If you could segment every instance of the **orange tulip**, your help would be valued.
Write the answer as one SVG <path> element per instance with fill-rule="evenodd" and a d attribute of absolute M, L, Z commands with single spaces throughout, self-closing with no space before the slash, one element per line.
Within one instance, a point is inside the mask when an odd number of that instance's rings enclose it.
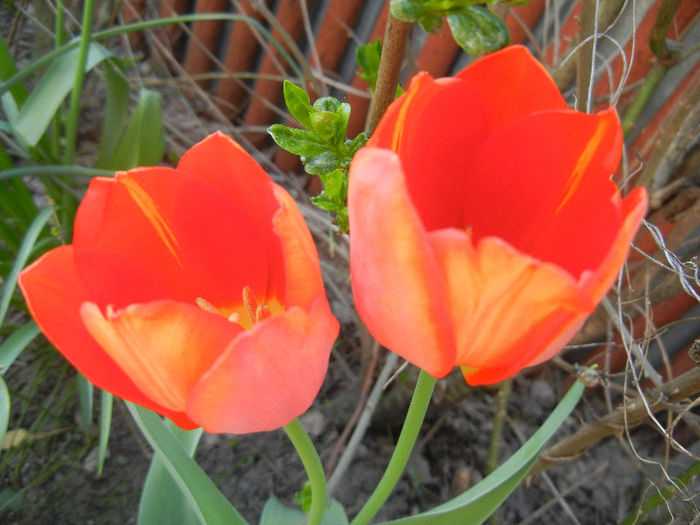
<path fill-rule="evenodd" d="M 621 157 L 622 135 L 618 118 L 613 108 L 593 115 L 570 110 L 546 70 L 522 47 L 510 47 L 481 59 L 452 78 L 433 79 L 425 73 L 415 76 L 407 92 L 389 107 L 367 147 L 358 152 L 350 167 L 349 204 L 352 285 L 357 310 L 370 332 L 383 345 L 439 379 L 460 365 L 469 384 L 496 383 L 553 356 L 569 341 L 615 280 L 646 210 L 647 197 L 644 188 L 636 188 L 624 200 L 610 178 Z"/>
<path fill-rule="evenodd" d="M 176 169 L 152 167 L 117 173 L 115 178 L 93 178 L 76 216 L 73 244 L 53 249 L 21 273 L 19 282 L 30 310 L 43 332 L 65 357 L 95 385 L 165 415 L 183 428 L 201 427 L 210 432 L 247 433 L 283 427 L 308 408 L 319 391 L 327 369 L 330 350 L 340 327 L 328 308 L 316 250 L 302 215 L 288 192 L 272 182 L 258 164 L 234 141 L 217 132 L 186 152 Z"/>

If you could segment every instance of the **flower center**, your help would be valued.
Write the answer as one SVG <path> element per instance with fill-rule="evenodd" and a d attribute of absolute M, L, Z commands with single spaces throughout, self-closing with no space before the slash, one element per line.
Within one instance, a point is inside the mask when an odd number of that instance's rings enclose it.
<path fill-rule="evenodd" d="M 271 316 L 272 312 L 271 308 L 266 304 L 258 304 L 250 287 L 246 286 L 242 290 L 242 307 L 232 309 L 222 308 L 218 308 L 202 297 L 198 297 L 194 300 L 200 308 L 208 312 L 223 316 L 228 320 L 237 323 L 247 330 L 255 324 Z M 273 299 L 273 304 L 278 302 Z"/>

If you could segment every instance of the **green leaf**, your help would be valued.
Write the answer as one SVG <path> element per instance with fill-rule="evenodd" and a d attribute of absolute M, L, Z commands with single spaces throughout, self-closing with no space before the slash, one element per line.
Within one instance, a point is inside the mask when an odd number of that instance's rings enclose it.
<path fill-rule="evenodd" d="M 0 33 L 0 78 L 4 81 L 16 74 L 17 72 L 13 54 L 11 53 L 3 36 Z M 9 90 L 14 101 L 20 106 L 26 99 L 28 95 L 28 91 L 24 84 L 25 83 L 17 83 Z"/>
<path fill-rule="evenodd" d="M 297 509 L 290 508 L 284 505 L 274 496 L 267 500 L 264 506 L 260 520 L 259 525 L 277 525 L 281 524 L 290 525 L 304 525 L 307 515 L 303 512 Z"/>
<path fill-rule="evenodd" d="M 105 61 L 103 68 L 105 77 L 106 93 L 106 102 L 101 137 L 98 148 L 98 156 L 95 167 L 101 168 L 107 166 L 117 147 L 127 124 L 129 100 L 129 85 L 120 67 L 120 62 L 115 59 Z"/>
<path fill-rule="evenodd" d="M 324 210 L 333 212 L 338 210 L 338 203 L 333 199 L 329 197 L 322 193 L 318 195 L 311 197 L 312 203 L 319 208 Z"/>
<path fill-rule="evenodd" d="M 343 118 L 338 114 L 326 111 L 318 111 L 311 114 L 311 129 L 319 138 L 328 143 L 334 145 L 341 144 L 344 140 L 345 129 L 343 129 Z"/>
<path fill-rule="evenodd" d="M 311 123 L 310 116 L 313 111 L 310 102 L 310 98 L 304 89 L 285 79 L 283 87 L 283 92 L 286 105 L 291 115 L 305 127 L 311 129 Z"/>
<path fill-rule="evenodd" d="M 79 404 L 83 429 L 89 429 L 92 423 L 93 416 L 94 396 L 94 385 L 85 378 L 82 374 L 78 373 L 76 376 L 76 380 L 79 399 Z"/>
<path fill-rule="evenodd" d="M 347 140 L 345 144 L 346 150 L 350 158 L 352 158 L 358 150 L 366 144 L 369 138 L 366 132 L 362 132 L 355 137 L 355 138 L 351 140 Z"/>
<path fill-rule="evenodd" d="M 40 234 L 42 229 L 51 216 L 53 212 L 52 208 L 48 207 L 40 212 L 30 225 L 25 235 L 12 267 L 4 282 L 0 288 L 0 327 L 2 325 L 14 291 L 16 286 L 18 274 L 25 265 Z"/>
<path fill-rule="evenodd" d="M 355 57 L 359 67 L 358 75 L 362 78 L 369 84 L 371 92 L 375 91 L 382 48 L 382 43 L 380 39 L 376 39 L 374 42 L 358 46 L 355 52 Z"/>
<path fill-rule="evenodd" d="M 311 131 L 304 129 L 293 128 L 280 124 L 273 124 L 268 128 L 268 132 L 272 137 L 278 146 L 296 155 L 307 156 L 309 157 L 321 154 L 328 149 L 328 145 L 322 141 Z"/>
<path fill-rule="evenodd" d="M 479 6 L 470 6 L 464 8 L 460 13 L 447 15 L 447 21 L 449 25 L 454 39 L 463 50 L 471 55 L 495 51 L 509 44 L 510 38 L 508 30 L 504 22 L 484 8 Z"/>
<path fill-rule="evenodd" d="M 267 500 L 264 506 L 259 525 L 302 525 L 306 523 L 307 515 L 300 510 L 288 507 L 283 504 L 274 496 Z M 326 510 L 321 525 L 348 525 L 348 520 L 345 511 L 341 504 L 333 499 Z"/>
<path fill-rule="evenodd" d="M 0 374 L 4 374 L 7 370 L 26 347 L 40 332 L 39 328 L 34 321 L 29 321 L 20 328 L 14 331 L 0 346 Z"/>
<path fill-rule="evenodd" d="M 324 186 L 324 193 L 340 204 L 344 204 L 347 197 L 347 175 L 340 170 L 337 169 L 329 173 L 321 175 L 320 176 Z"/>
<path fill-rule="evenodd" d="M 113 402 L 113 394 L 104 390 L 101 390 L 101 406 L 99 424 L 98 457 L 98 475 L 102 473 L 103 468 L 106 456 L 111 426 Z"/>
<path fill-rule="evenodd" d="M 186 525 L 194 525 L 199 523 L 197 516 L 184 497 L 182 492 L 165 465 L 160 454 L 155 454 L 151 462 L 142 493 L 139 507 L 138 524 L 143 525 L 159 524 Z M 171 422 L 166 422 L 165 424 L 181 444 L 186 454 L 192 459 L 203 432 L 201 429 L 186 431 L 179 428 Z"/>
<path fill-rule="evenodd" d="M 4 380 L 0 375 L 0 444 L 3 442 L 9 422 L 10 408 L 10 395 Z"/>
<path fill-rule="evenodd" d="M 329 152 L 324 152 L 320 154 L 309 158 L 304 157 L 302 160 L 305 164 L 304 168 L 307 173 L 314 175 L 322 175 L 330 172 L 340 167 L 340 162 L 337 157 Z"/>
<path fill-rule="evenodd" d="M 530 469 L 548 441 L 561 424 L 569 415 L 578 402 L 584 389 L 584 384 L 576 382 L 539 429 L 516 453 L 495 471 L 475 486 L 449 501 L 421 514 L 380 524 L 380 525 L 448 525 L 458 523 L 480 524 L 489 517 L 518 485 Z"/>
<path fill-rule="evenodd" d="M 6 488 L 0 492 L 0 513 L 9 512 L 20 509 L 24 494 L 24 490 L 18 490 L 10 488 Z"/>
<path fill-rule="evenodd" d="M 147 89 L 141 89 L 138 102 L 128 127 L 118 147 L 106 165 L 106 169 L 125 170 L 140 166 L 152 166 L 157 164 L 162 160 L 165 150 L 165 143 L 161 111 L 161 103 L 162 97 L 160 93 Z"/>
<path fill-rule="evenodd" d="M 35 146 L 43 135 L 64 98 L 72 90 L 76 72 L 79 49 L 74 48 L 69 50 L 52 62 L 49 68 L 21 107 L 14 126 L 16 132 L 29 146 Z M 85 67 L 87 72 L 102 61 L 112 55 L 106 48 L 94 42 L 90 45 Z"/>
<path fill-rule="evenodd" d="M 213 482 L 195 461 L 189 455 L 173 432 L 157 414 L 132 403 L 126 403 L 132 416 L 153 449 L 160 457 L 166 468 L 177 484 L 183 495 L 198 518 L 202 525 L 240 525 L 248 523 L 222 494 Z"/>

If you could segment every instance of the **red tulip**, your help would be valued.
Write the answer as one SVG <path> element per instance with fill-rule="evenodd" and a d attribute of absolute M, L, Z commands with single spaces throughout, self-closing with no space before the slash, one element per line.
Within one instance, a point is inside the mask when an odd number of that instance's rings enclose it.
<path fill-rule="evenodd" d="M 330 350 L 340 327 L 332 315 L 323 288 L 317 252 L 301 213 L 288 193 L 270 180 L 261 168 L 239 145 L 218 132 L 187 151 L 176 169 L 152 167 L 117 173 L 115 178 L 94 178 L 77 212 L 73 244 L 52 250 L 22 272 L 19 282 L 30 310 L 43 332 L 65 357 L 95 385 L 165 415 L 183 428 L 201 427 L 210 432 L 242 433 L 276 429 L 290 422 L 308 408 L 319 391 L 327 369 Z"/>
<path fill-rule="evenodd" d="M 469 384 L 496 383 L 553 356 L 569 341 L 615 280 L 646 209 L 646 191 L 639 187 L 623 199 L 609 176 L 616 170 L 621 155 L 622 135 L 618 118 L 613 108 L 593 115 L 570 110 L 546 70 L 522 47 L 510 47 L 481 59 L 452 78 L 433 79 L 425 73 L 415 76 L 407 92 L 390 106 L 366 148 L 358 152 L 351 165 L 348 197 L 351 244 L 351 275 L 356 306 L 369 331 L 383 345 L 439 379 L 460 365 Z"/>

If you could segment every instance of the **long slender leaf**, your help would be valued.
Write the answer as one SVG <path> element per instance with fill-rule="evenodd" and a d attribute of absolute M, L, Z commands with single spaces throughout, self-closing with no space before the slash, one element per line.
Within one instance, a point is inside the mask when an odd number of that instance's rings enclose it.
<path fill-rule="evenodd" d="M 103 68 L 105 76 L 106 94 L 106 100 L 101 137 L 98 149 L 97 168 L 105 167 L 117 148 L 127 123 L 129 100 L 129 85 L 116 60 L 108 60 L 103 63 Z"/>
<path fill-rule="evenodd" d="M 98 475 L 102 473 L 103 468 L 106 456 L 111 426 L 113 402 L 113 395 L 109 392 L 102 390 L 101 393 L 101 405 L 99 425 L 98 456 Z"/>
<path fill-rule="evenodd" d="M 141 495 L 138 518 L 138 525 L 164 524 L 181 525 L 194 525 L 199 523 L 197 516 L 186 499 L 182 497 L 182 491 L 168 471 L 166 466 L 159 454 L 154 454 Z M 185 431 L 166 421 L 166 424 L 181 444 L 189 457 L 193 457 L 200 439 L 203 433 L 201 429 L 190 431 Z"/>
<path fill-rule="evenodd" d="M 3 442 L 9 422 L 10 406 L 10 395 L 4 380 L 0 375 L 0 443 Z"/>
<path fill-rule="evenodd" d="M 0 374 L 4 374 L 6 371 L 26 347 L 40 332 L 39 328 L 34 321 L 29 321 L 6 339 L 0 347 Z"/>
<path fill-rule="evenodd" d="M 36 145 L 47 129 L 61 103 L 73 88 L 79 51 L 78 49 L 71 49 L 55 60 L 21 107 L 14 125 L 16 133 L 30 146 Z M 93 42 L 90 46 L 85 67 L 87 72 L 111 54 L 105 47 Z"/>
<path fill-rule="evenodd" d="M 251 25 L 266 41 L 270 43 L 290 67 L 295 75 L 299 78 L 303 77 L 303 73 L 297 63 L 291 58 L 287 52 L 265 27 L 256 20 L 248 16 L 225 13 L 202 13 L 198 14 L 183 15 L 123 25 L 97 32 L 92 35 L 93 41 L 100 41 L 116 36 L 124 35 L 139 31 L 170 25 L 202 21 L 243 21 Z M 18 72 L 4 82 L 0 87 L 0 95 L 11 89 L 18 83 L 23 81 L 45 66 L 52 63 L 65 53 L 76 48 L 80 44 L 78 38 L 71 41 L 25 66 Z"/>
<path fill-rule="evenodd" d="M 29 166 L 25 167 L 8 169 L 0 172 L 0 181 L 10 179 L 27 176 L 50 175 L 83 176 L 88 177 L 100 176 L 109 177 L 114 176 L 115 171 L 77 166 L 53 165 L 42 165 L 40 166 Z"/>
<path fill-rule="evenodd" d="M 19 272 L 23 268 L 42 229 L 51 216 L 53 210 L 49 206 L 39 213 L 30 226 L 25 235 L 19 250 L 9 274 L 0 289 L 0 328 L 2 325 L 13 294 L 15 289 Z"/>
<path fill-rule="evenodd" d="M 131 403 L 127 403 L 131 415 L 154 450 L 161 458 L 169 472 L 175 480 L 183 494 L 203 525 L 244 525 L 246 521 L 222 494 L 213 482 L 192 458 L 187 453 L 173 433 L 158 415 L 142 407 Z"/>
<path fill-rule="evenodd" d="M 87 380 L 82 374 L 76 374 L 76 381 L 79 399 L 79 404 L 83 429 L 89 429 L 91 425 L 93 417 L 94 397 L 94 385 Z"/>
<path fill-rule="evenodd" d="M 113 155 L 107 163 L 106 167 L 117 170 L 125 170 L 140 166 L 154 165 L 161 161 L 165 150 L 165 144 L 161 112 L 161 95 L 153 90 L 141 89 L 139 96 L 139 101 L 135 109 L 128 127 L 119 145 Z"/>
<path fill-rule="evenodd" d="M 495 471 L 475 486 L 457 497 L 426 512 L 413 516 L 384 523 L 379 525 L 451 525 L 457 523 L 479 524 L 488 518 L 517 486 L 526 475 L 548 441 L 561 424 L 566 419 L 578 402 L 584 389 L 584 384 L 576 382 L 560 402 L 537 432 L 509 459 Z"/>

